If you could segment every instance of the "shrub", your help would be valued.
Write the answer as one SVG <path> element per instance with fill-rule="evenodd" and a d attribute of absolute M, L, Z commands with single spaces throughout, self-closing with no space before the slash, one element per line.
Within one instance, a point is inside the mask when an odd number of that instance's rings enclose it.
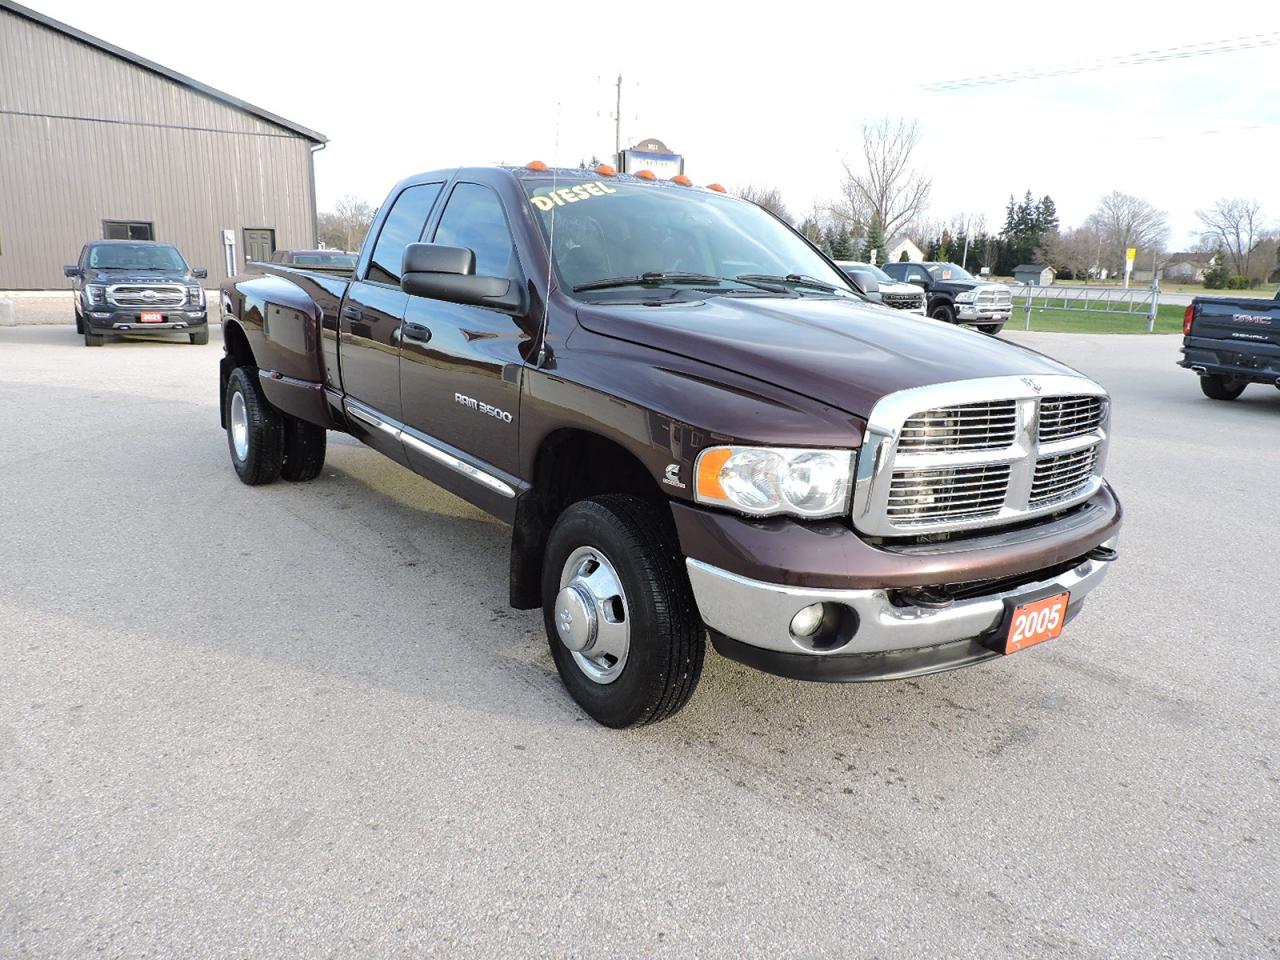
<path fill-rule="evenodd" d="M 1232 290 L 1244 290 L 1250 288 L 1250 281 L 1246 276 L 1240 275 L 1232 275 L 1227 279 L 1226 288 Z"/>

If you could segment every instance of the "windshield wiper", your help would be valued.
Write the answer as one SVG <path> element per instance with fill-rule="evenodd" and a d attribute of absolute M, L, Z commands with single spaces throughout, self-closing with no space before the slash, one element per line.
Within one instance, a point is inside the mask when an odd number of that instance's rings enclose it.
<path fill-rule="evenodd" d="M 757 281 L 779 284 L 788 284 L 792 286 L 816 289 L 828 292 L 836 292 L 842 289 L 834 285 L 804 275 L 794 274 L 788 274 L 784 276 L 773 275 L 745 274 L 734 278 L 742 282 Z"/>
<path fill-rule="evenodd" d="M 724 278 L 695 273 L 677 272 L 671 273 L 653 271 L 634 276 L 608 278 L 576 285 L 571 289 L 575 292 L 631 286 L 643 286 L 673 284 L 718 284 L 725 282 Z"/>

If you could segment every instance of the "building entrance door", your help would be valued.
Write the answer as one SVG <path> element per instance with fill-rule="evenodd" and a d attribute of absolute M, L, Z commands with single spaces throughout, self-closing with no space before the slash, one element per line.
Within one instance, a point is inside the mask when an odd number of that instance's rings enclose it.
<path fill-rule="evenodd" d="M 274 229 L 256 228 L 245 228 L 243 232 L 244 236 L 244 253 L 246 264 L 251 261 L 269 262 L 275 250 Z"/>

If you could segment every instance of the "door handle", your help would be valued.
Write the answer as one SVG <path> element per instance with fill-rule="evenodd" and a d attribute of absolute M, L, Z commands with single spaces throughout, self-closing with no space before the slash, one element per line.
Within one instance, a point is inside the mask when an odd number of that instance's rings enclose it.
<path fill-rule="evenodd" d="M 418 342 L 425 343 L 431 339 L 431 331 L 424 325 L 411 322 L 406 322 L 403 327 L 403 334 L 404 338 Z"/>
<path fill-rule="evenodd" d="M 354 321 L 363 321 L 363 312 L 359 307 L 348 305 L 343 308 L 342 312 L 342 316 L 346 319 Z"/>

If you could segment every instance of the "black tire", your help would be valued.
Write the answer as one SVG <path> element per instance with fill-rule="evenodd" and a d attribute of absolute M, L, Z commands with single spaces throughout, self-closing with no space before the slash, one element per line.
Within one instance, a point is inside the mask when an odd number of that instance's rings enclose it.
<path fill-rule="evenodd" d="M 105 344 L 105 335 L 91 333 L 88 328 L 84 328 L 83 333 L 84 345 L 88 347 L 99 347 Z"/>
<path fill-rule="evenodd" d="M 575 503 L 564 511 L 554 525 L 545 550 L 542 583 L 544 622 L 553 658 L 569 694 L 596 721 L 608 727 L 623 728 L 665 720 L 679 711 L 689 700 L 699 680 L 705 656 L 705 630 L 698 613 L 677 543 L 669 511 L 633 495 L 606 495 Z M 592 548 L 607 558 L 623 588 L 629 632 L 628 652 L 620 674 L 608 683 L 590 679 L 559 637 L 554 619 L 564 566 L 580 548 Z"/>
<path fill-rule="evenodd" d="M 954 308 L 950 305 L 944 303 L 934 307 L 930 313 L 930 317 L 952 324 L 956 323 L 956 318 Z"/>
<path fill-rule="evenodd" d="M 327 443 L 327 431 L 323 428 L 290 416 L 284 416 L 284 460 L 280 475 L 284 480 L 296 482 L 311 481 L 321 474 L 325 460 Z"/>
<path fill-rule="evenodd" d="M 1200 384 L 1203 394 L 1210 399 L 1229 401 L 1237 399 L 1243 392 L 1247 384 L 1243 382 L 1233 380 L 1222 375 L 1202 375 L 1200 379 Z"/>
<path fill-rule="evenodd" d="M 209 342 L 209 332 L 207 327 L 198 331 L 189 334 L 190 343 L 193 345 L 207 345 Z"/>
<path fill-rule="evenodd" d="M 225 397 L 228 445 L 233 465 L 241 481 L 248 485 L 259 485 L 273 482 L 280 477 L 284 456 L 284 419 L 268 402 L 262 392 L 255 371 L 248 367 L 237 367 L 230 376 Z M 233 414 L 237 396 L 243 403 L 245 437 L 243 453 L 237 449 L 236 424 Z"/>
<path fill-rule="evenodd" d="M 996 323 L 994 324 L 983 324 L 978 326 L 981 332 L 990 336 L 997 336 L 1002 330 L 1005 324 L 1001 323 Z"/>
<path fill-rule="evenodd" d="M 85 331 L 83 319 L 78 310 L 75 314 L 75 323 L 76 333 L 79 335 L 83 335 Z"/>

